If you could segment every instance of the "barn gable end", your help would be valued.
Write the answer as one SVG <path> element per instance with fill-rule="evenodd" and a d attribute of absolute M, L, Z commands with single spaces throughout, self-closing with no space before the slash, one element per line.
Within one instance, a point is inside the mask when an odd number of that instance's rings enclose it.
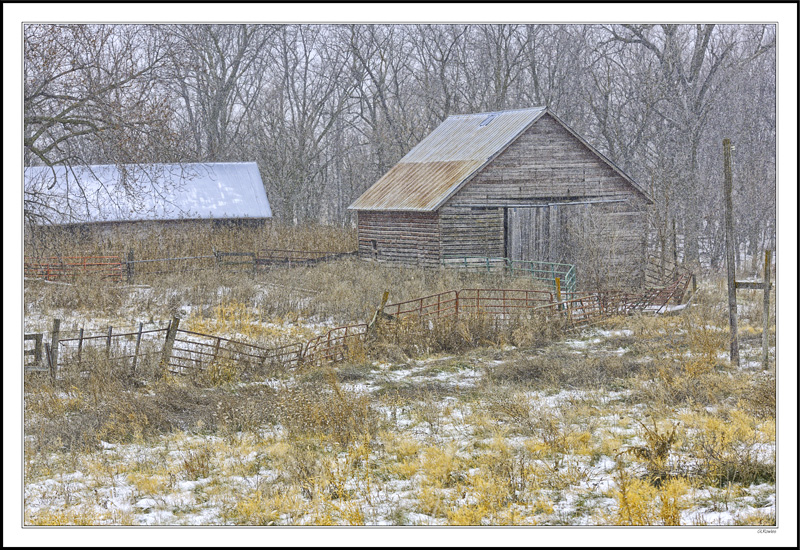
<path fill-rule="evenodd" d="M 512 206 L 534 201 L 571 201 L 595 199 L 623 199 L 637 200 L 642 203 L 650 202 L 649 198 L 628 179 L 619 174 L 607 161 L 578 138 L 549 113 L 545 113 L 501 153 L 464 184 L 445 204 L 449 206 Z"/>

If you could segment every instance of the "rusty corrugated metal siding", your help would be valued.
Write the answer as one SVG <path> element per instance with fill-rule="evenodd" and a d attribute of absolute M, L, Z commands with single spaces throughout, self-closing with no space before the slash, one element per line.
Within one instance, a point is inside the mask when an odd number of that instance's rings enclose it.
<path fill-rule="evenodd" d="M 416 146 L 398 163 L 349 207 L 355 210 L 428 211 L 434 211 L 468 179 L 509 144 L 545 112 L 545 107 L 528 109 L 451 116 Z"/>

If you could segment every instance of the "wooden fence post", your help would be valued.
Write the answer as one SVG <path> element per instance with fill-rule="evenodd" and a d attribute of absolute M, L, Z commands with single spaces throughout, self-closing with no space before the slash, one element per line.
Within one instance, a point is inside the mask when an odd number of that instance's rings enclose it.
<path fill-rule="evenodd" d="M 143 322 L 140 322 L 139 324 L 136 342 L 135 349 L 133 357 L 132 365 L 132 369 L 131 374 L 135 374 L 138 356 L 142 334 Z"/>
<path fill-rule="evenodd" d="M 367 331 L 373 330 L 372 329 L 378 321 L 378 320 L 383 314 L 385 306 L 388 300 L 389 292 L 387 289 L 383 294 L 379 307 L 376 311 L 372 319 L 368 325 Z"/>
<path fill-rule="evenodd" d="M 729 321 L 730 325 L 730 358 L 732 365 L 739 367 L 738 324 L 735 273 L 735 240 L 733 230 L 732 179 L 731 154 L 731 140 L 726 137 L 723 141 L 724 165 L 724 210 L 726 233 L 726 254 L 728 293 Z"/>
<path fill-rule="evenodd" d="M 763 369 L 767 370 L 769 366 L 769 308 L 770 292 L 771 250 L 767 249 L 765 253 L 764 275 L 763 282 L 764 286 L 763 309 L 763 321 L 762 344 L 762 359 Z"/>
<path fill-rule="evenodd" d="M 55 383 L 58 364 L 58 360 L 60 327 L 60 319 L 54 319 L 51 335 L 50 352 L 49 356 L 50 364 L 50 373 L 52 381 Z"/>
<path fill-rule="evenodd" d="M 216 363 L 218 359 L 219 352 L 221 345 L 221 338 L 217 336 L 216 340 L 213 357 L 211 361 L 211 364 L 216 364 Z"/>
<path fill-rule="evenodd" d="M 560 310 L 562 309 L 561 304 L 562 299 L 561 298 L 561 282 L 560 277 L 556 277 L 555 279 L 556 293 L 556 300 L 558 304 L 557 308 Z"/>
<path fill-rule="evenodd" d="M 82 326 L 79 331 L 79 342 L 78 346 L 77 361 L 79 365 L 81 362 L 82 349 L 83 341 L 84 329 Z"/>
<path fill-rule="evenodd" d="M 134 254 L 132 249 L 129 249 L 127 257 L 126 269 L 127 277 L 127 283 L 132 285 L 134 278 Z"/>
<path fill-rule="evenodd" d="M 171 321 L 168 328 L 164 346 L 162 351 L 161 366 L 162 370 L 167 370 L 172 354 L 173 347 L 179 324 L 180 319 L 176 316 L 174 316 Z"/>
<path fill-rule="evenodd" d="M 110 357 L 111 353 L 111 348 L 112 334 L 113 328 L 111 325 L 108 327 L 108 331 L 106 341 L 106 354 L 107 358 Z"/>

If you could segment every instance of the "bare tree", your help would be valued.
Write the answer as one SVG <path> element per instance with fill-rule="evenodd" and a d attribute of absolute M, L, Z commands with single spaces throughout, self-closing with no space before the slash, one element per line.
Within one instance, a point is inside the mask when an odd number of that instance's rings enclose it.
<path fill-rule="evenodd" d="M 355 116 L 351 123 L 352 128 L 366 139 L 374 155 L 375 166 L 372 176 L 378 178 L 423 137 L 418 131 L 417 113 L 411 100 L 411 94 L 406 91 L 406 81 L 412 77 L 413 71 L 409 66 L 409 54 L 406 42 L 408 28 L 403 26 L 377 25 L 373 26 L 353 25 L 347 29 L 352 58 L 351 77 L 353 84 L 353 95 L 357 102 L 354 106 Z"/>
<path fill-rule="evenodd" d="M 488 111 L 529 106 L 521 104 L 521 98 L 514 93 L 517 83 L 521 80 L 526 61 L 525 55 L 530 37 L 523 25 L 481 25 L 469 29 L 467 36 L 467 52 L 461 56 L 466 66 L 466 77 L 462 83 L 471 93 L 465 99 L 470 111 Z"/>
<path fill-rule="evenodd" d="M 684 169 L 679 181 L 682 185 L 676 197 L 682 217 L 686 261 L 696 264 L 699 260 L 699 243 L 702 230 L 702 214 L 698 212 L 698 206 L 711 204 L 708 190 L 701 182 L 701 150 L 711 121 L 710 114 L 722 88 L 718 85 L 722 73 L 746 61 L 736 56 L 739 37 L 734 27 L 717 28 L 714 24 L 701 25 L 627 25 L 605 27 L 612 40 L 628 45 L 643 46 L 658 63 L 660 83 L 667 100 L 659 107 L 658 114 L 667 124 L 670 130 L 681 137 L 675 140 L 676 148 L 669 153 L 678 156 Z M 774 47 L 774 38 L 772 42 L 759 43 L 748 57 L 753 58 Z"/>
<path fill-rule="evenodd" d="M 428 131 L 434 128 L 450 115 L 458 112 L 464 104 L 463 98 L 466 75 L 464 70 L 466 37 L 469 27 L 465 25 L 418 25 L 410 29 L 409 40 L 411 44 L 411 56 L 413 71 L 414 93 L 417 94 L 419 107 L 423 113 L 423 124 Z"/>
<path fill-rule="evenodd" d="M 328 150 L 331 144 L 330 135 L 337 119 L 346 109 L 350 100 L 352 85 L 346 77 L 349 60 L 349 50 L 336 40 L 336 34 L 328 27 L 299 25 L 282 27 L 272 55 L 276 61 L 270 90 L 257 103 L 257 116 L 252 127 L 256 150 L 267 190 L 278 199 L 277 210 L 284 219 L 292 223 L 316 217 L 320 210 L 320 201 L 325 191 L 331 160 Z"/>
<path fill-rule="evenodd" d="M 96 163 L 118 164 L 150 162 L 157 158 L 169 157 L 174 149 L 174 137 L 169 126 L 170 114 L 167 102 L 159 90 L 155 76 L 166 56 L 167 47 L 156 27 L 133 25 L 26 25 L 24 32 L 24 152 L 26 165 L 61 166 L 68 170 L 52 171 L 52 177 L 35 179 L 24 191 L 24 212 L 27 222 L 37 223 L 46 218 L 50 201 L 47 194 L 55 187 L 57 174 L 68 175 L 72 166 Z M 142 188 L 122 182 L 121 193 L 140 192 Z"/>
<path fill-rule="evenodd" d="M 277 28 L 263 25 L 179 25 L 165 28 L 175 43 L 169 57 L 169 81 L 180 101 L 176 108 L 183 135 L 192 146 L 185 153 L 194 159 L 212 161 L 239 160 L 246 118 L 255 108 L 264 83 L 270 58 L 269 51 Z"/>
<path fill-rule="evenodd" d="M 28 25 L 25 29 L 25 160 L 28 165 L 256 160 L 278 216 L 293 222 L 320 216 L 343 222 L 350 218 L 345 207 L 444 119 L 452 114 L 546 105 L 647 188 L 657 199 L 652 228 L 660 250 L 671 253 L 684 242 L 687 260 L 716 257 L 720 229 L 714 217 L 719 198 L 713 184 L 718 171 L 719 128 L 730 129 L 736 148 L 737 213 L 757 212 L 741 225 L 740 241 L 750 252 L 774 238 L 774 189 L 763 189 L 775 180 L 774 28 L 767 25 L 357 25 Z M 45 201 L 40 188 L 26 195 L 26 206 Z M 126 183 L 128 193 L 143 191 Z"/>

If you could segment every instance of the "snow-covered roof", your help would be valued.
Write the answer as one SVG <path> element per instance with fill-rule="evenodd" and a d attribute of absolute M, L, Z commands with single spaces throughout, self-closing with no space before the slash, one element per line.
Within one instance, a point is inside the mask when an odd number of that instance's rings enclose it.
<path fill-rule="evenodd" d="M 139 165 L 105 165 L 64 167 L 26 167 L 24 171 L 26 206 L 48 223 L 56 224 L 157 220 L 271 218 L 270 206 L 256 163 L 242 163 L 195 163 Z"/>

